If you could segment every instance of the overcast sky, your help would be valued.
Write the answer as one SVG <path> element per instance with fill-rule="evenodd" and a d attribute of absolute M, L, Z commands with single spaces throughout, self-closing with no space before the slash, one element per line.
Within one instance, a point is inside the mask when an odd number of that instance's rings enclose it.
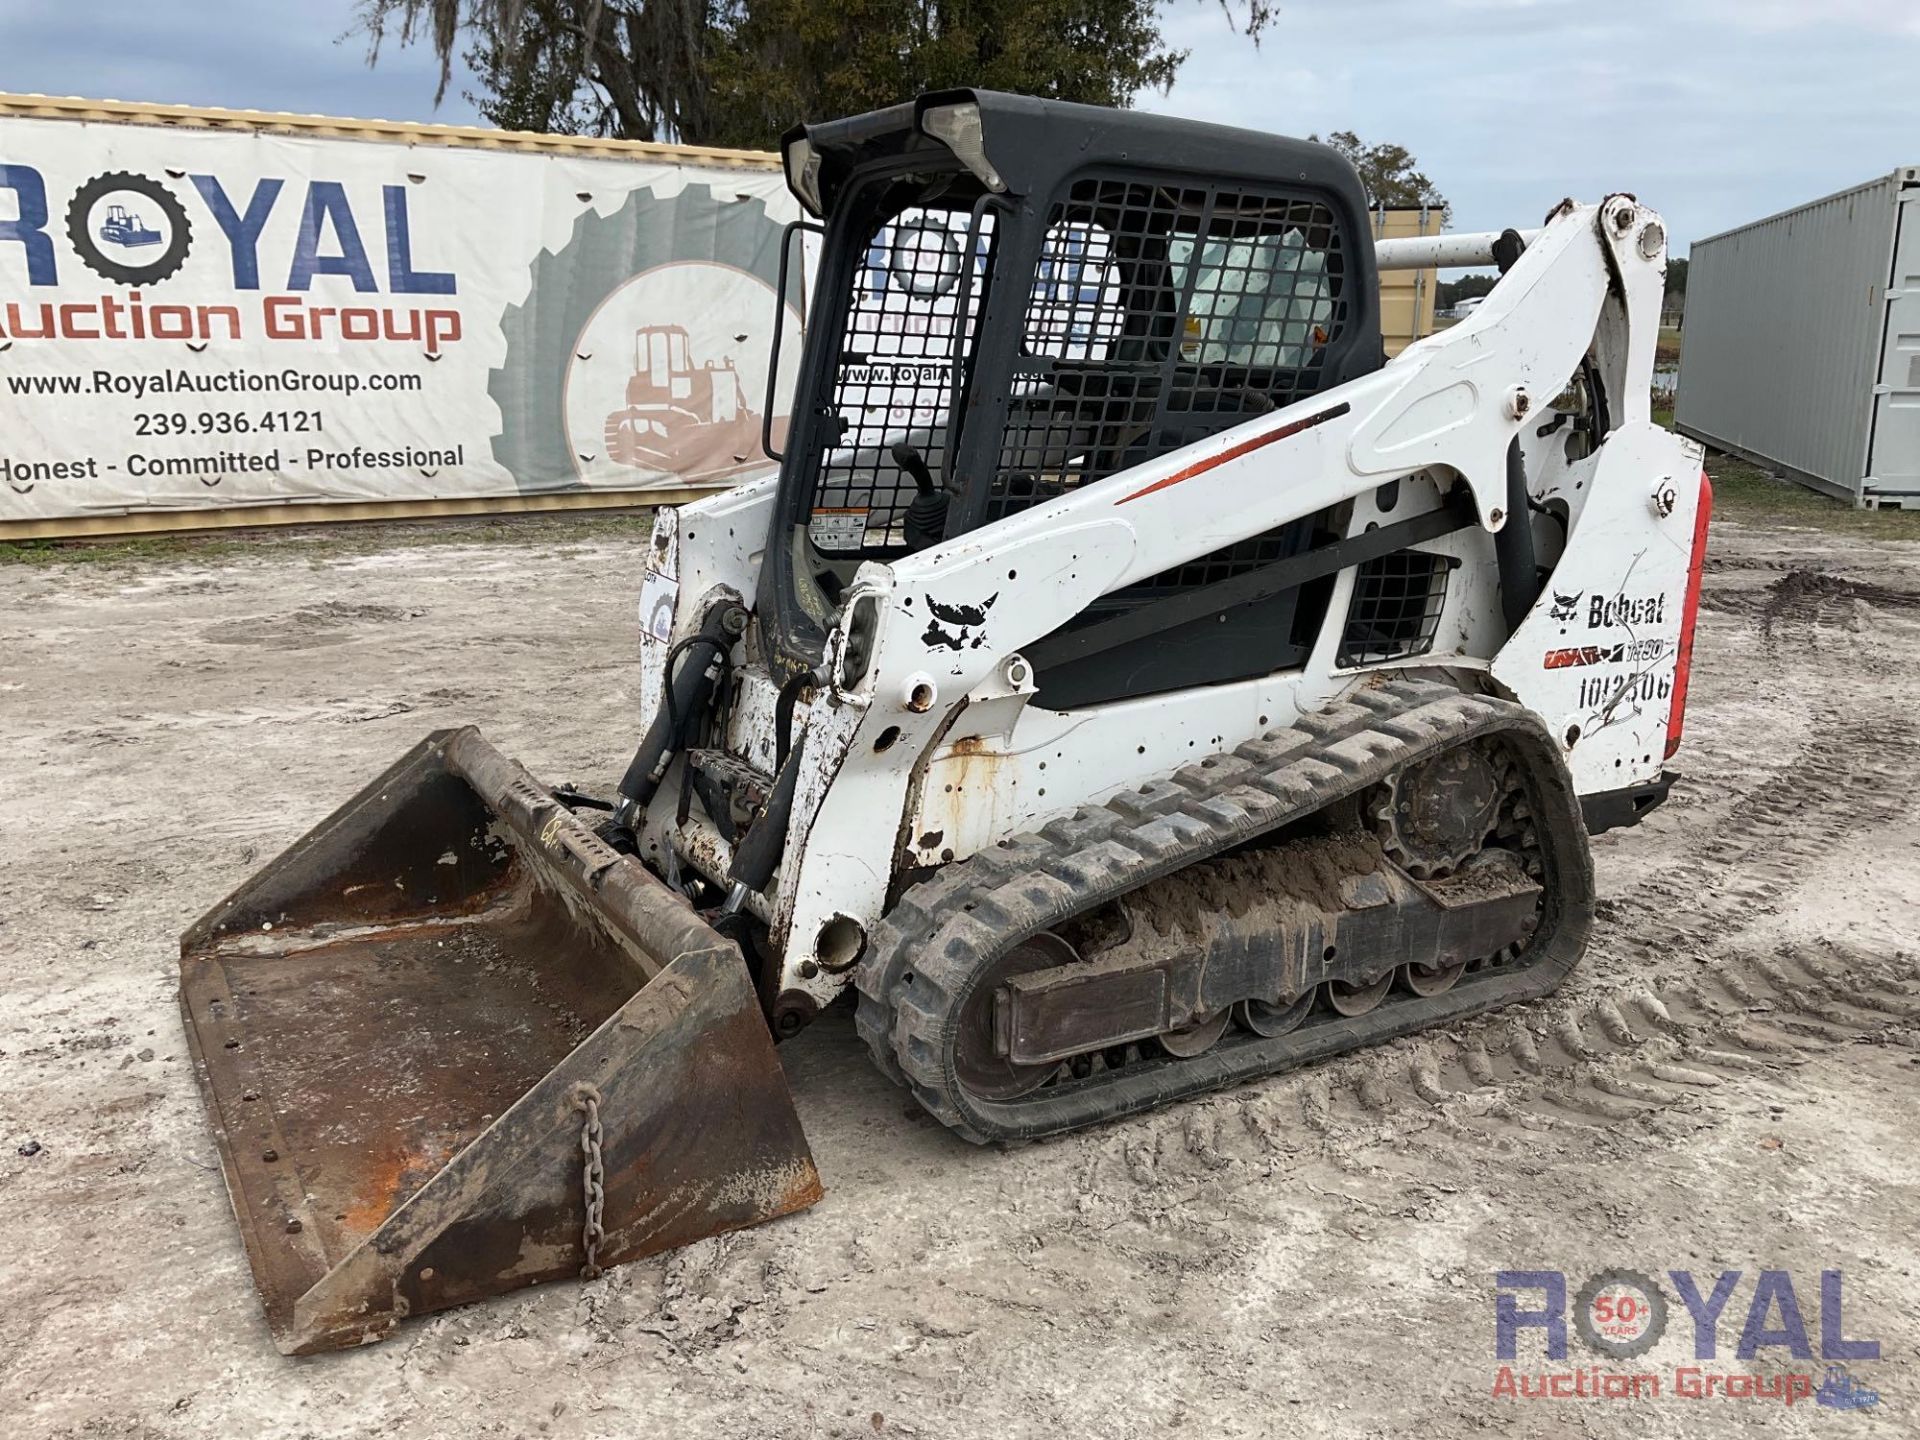
<path fill-rule="evenodd" d="M 1920 0 L 1284 0 L 1278 20 L 1258 50 L 1234 32 L 1214 0 L 1174 0 L 1165 21 L 1169 41 L 1192 52 L 1172 95 L 1143 98 L 1151 109 L 1296 134 L 1342 129 L 1407 145 L 1454 206 L 1456 229 L 1532 225 L 1562 195 L 1592 199 L 1627 188 L 1666 213 L 1679 251 L 1700 236 L 1920 161 Z M 389 45 L 377 69 L 367 69 L 365 37 L 351 34 L 352 0 L 0 0 L 0 90 L 474 124 L 459 76 L 438 112 L 431 103 L 438 72 L 426 48 Z"/>

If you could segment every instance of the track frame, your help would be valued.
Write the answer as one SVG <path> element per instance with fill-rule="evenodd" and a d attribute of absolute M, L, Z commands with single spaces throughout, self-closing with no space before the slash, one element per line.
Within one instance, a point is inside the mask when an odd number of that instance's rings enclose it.
<path fill-rule="evenodd" d="M 1030 1139 L 1101 1123 L 1547 993 L 1557 987 L 1580 959 L 1591 927 L 1594 901 L 1593 867 L 1574 785 L 1561 751 L 1538 717 L 1518 704 L 1422 679 L 1376 683 L 1289 726 L 981 852 L 906 891 L 878 928 L 858 973 L 858 1027 L 877 1063 L 943 1123 L 974 1143 Z M 974 991 L 1008 949 L 1143 885 L 1300 820 L 1453 746 L 1498 734 L 1519 758 L 1535 820 L 1544 889 L 1540 924 L 1526 950 L 1506 964 L 1471 973 L 1439 996 L 1403 995 L 1365 1016 L 1322 1016 L 1281 1037 L 1236 1033 L 1202 1055 L 1154 1060 L 1069 1081 L 1011 1100 L 986 1100 L 961 1084 L 953 1066 L 960 1017 Z"/>

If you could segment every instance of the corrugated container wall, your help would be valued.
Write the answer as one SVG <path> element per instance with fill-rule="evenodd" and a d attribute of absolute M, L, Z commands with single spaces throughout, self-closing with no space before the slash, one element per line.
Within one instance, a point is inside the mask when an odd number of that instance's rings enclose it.
<path fill-rule="evenodd" d="M 1379 272 L 1381 329 L 1385 352 L 1391 359 L 1416 340 L 1433 333 L 1438 271 L 1431 268 L 1420 270 L 1396 270 Z M 1415 208 L 1375 208 L 1372 213 L 1374 240 L 1436 235 L 1442 230 L 1443 212 L 1429 205 Z"/>
<path fill-rule="evenodd" d="M 1681 432 L 1857 504 L 1920 506 L 1920 167 L 1906 167 L 1869 183 L 1697 242 L 1692 247 L 1675 425 Z"/>

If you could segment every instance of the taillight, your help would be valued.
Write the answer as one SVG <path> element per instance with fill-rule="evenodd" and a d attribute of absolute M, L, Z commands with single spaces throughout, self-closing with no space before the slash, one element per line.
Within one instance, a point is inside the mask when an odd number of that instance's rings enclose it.
<path fill-rule="evenodd" d="M 1664 757 L 1670 758 L 1677 752 L 1682 740 L 1695 630 L 1697 619 L 1712 502 L 1711 479 L 1703 469 L 1700 478 L 1700 488 L 1678 646 Z"/>

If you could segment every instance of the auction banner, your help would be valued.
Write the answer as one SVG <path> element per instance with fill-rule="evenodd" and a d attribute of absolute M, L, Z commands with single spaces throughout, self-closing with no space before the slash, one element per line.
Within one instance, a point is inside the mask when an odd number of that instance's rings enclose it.
<path fill-rule="evenodd" d="M 762 446 L 785 223 L 798 215 L 773 156 L 683 163 L 664 146 L 619 156 L 327 136 L 294 131 L 29 118 L 0 115 L 0 522 L 326 502 L 414 501 L 725 486 L 770 465 Z M 797 243 L 779 359 L 784 391 L 798 367 L 802 257 Z M 782 400 L 769 426 L 776 451 L 787 425 Z"/>

